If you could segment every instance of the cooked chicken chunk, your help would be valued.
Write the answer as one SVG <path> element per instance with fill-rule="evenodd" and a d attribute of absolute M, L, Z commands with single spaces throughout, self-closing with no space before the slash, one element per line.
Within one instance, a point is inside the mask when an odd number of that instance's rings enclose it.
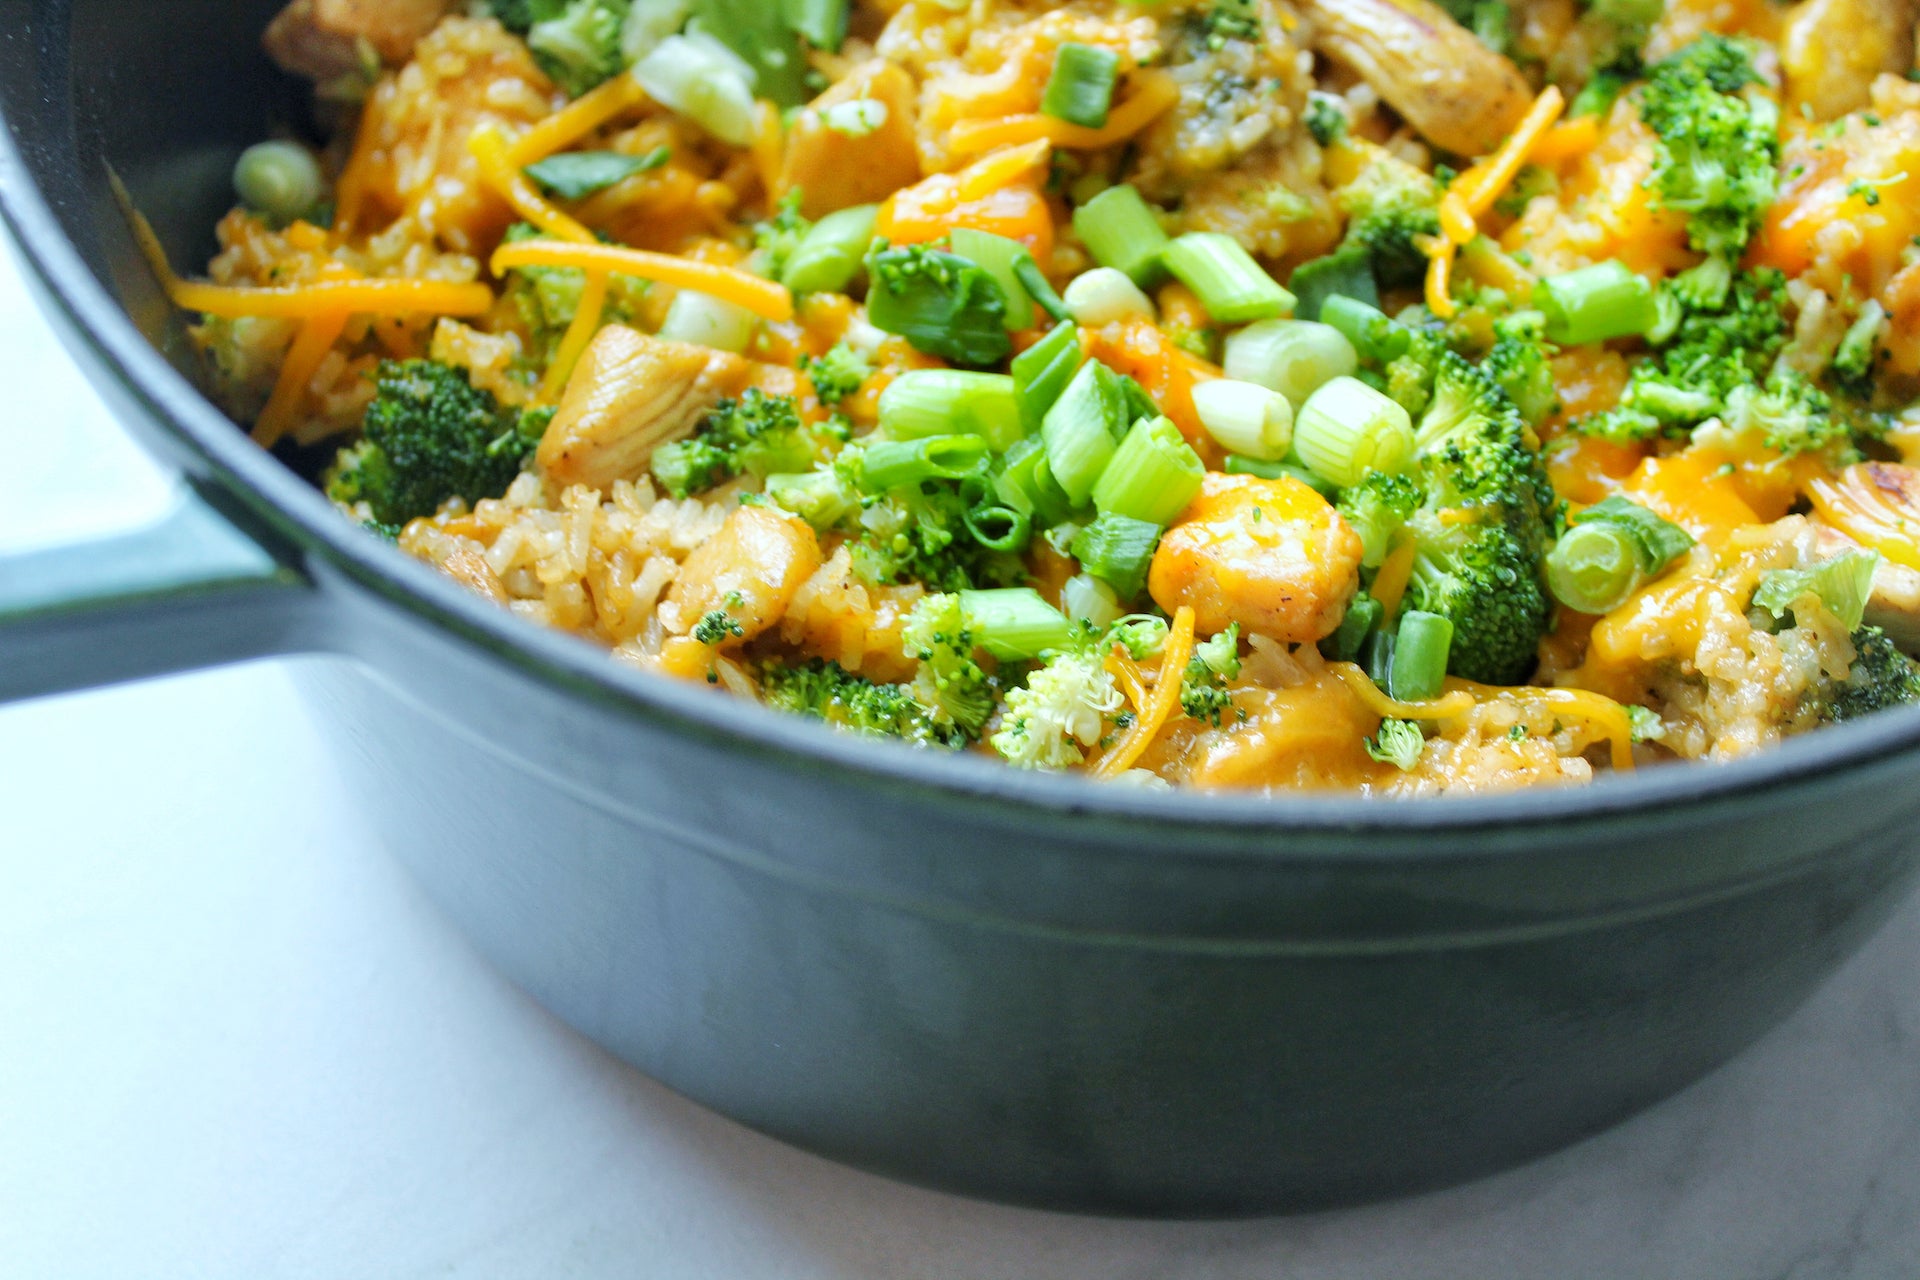
<path fill-rule="evenodd" d="M 1197 632 L 1210 635 L 1238 622 L 1244 631 L 1291 643 L 1315 642 L 1336 630 L 1357 588 L 1362 549 L 1360 538 L 1322 497 L 1300 481 L 1209 473 L 1201 493 L 1166 533 L 1150 567 L 1149 589 L 1155 602 L 1169 614 L 1184 604 L 1194 609 Z"/>
<path fill-rule="evenodd" d="M 685 435 L 722 400 L 744 388 L 751 371 L 746 361 L 737 355 L 654 338 L 622 325 L 608 325 L 588 347 L 571 378 L 538 451 L 538 463 L 556 489 L 580 484 L 606 491 L 615 481 L 636 479 L 646 471 L 654 448 Z"/>
<path fill-rule="evenodd" d="M 324 84 L 361 71 L 367 50 L 386 65 L 399 65 L 411 58 L 415 44 L 449 12 L 453 0 L 294 0 L 269 25 L 262 40 L 267 52 L 281 68 Z"/>
<path fill-rule="evenodd" d="M 1817 120 L 1829 120 L 1868 106 L 1870 86 L 1879 74 L 1902 74 L 1912 65 L 1915 51 L 1914 6 L 1911 0 L 1806 0 L 1789 15 L 1779 51 L 1786 76 L 1789 111 L 1808 110 Z"/>
<path fill-rule="evenodd" d="M 718 531 L 689 555 L 667 597 L 682 631 L 691 631 L 716 610 L 725 613 L 724 633 L 707 641 L 718 649 L 739 645 L 763 633 L 782 619 L 800 588 L 822 565 L 823 557 L 812 528 L 796 516 L 763 505 L 735 509 Z"/>
<path fill-rule="evenodd" d="M 1525 79 L 1508 59 L 1493 51 L 1429 0 L 1306 0 L 1301 9 L 1317 29 L 1312 45 L 1353 70 L 1421 134 L 1443 149 L 1471 157 L 1492 153 L 1524 116 L 1533 96 Z"/>

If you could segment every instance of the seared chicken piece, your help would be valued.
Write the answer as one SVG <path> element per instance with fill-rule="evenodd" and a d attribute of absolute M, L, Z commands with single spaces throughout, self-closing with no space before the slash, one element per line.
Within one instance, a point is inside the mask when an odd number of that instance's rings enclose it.
<path fill-rule="evenodd" d="M 1209 473 L 1201 492 L 1164 536 L 1150 566 L 1149 589 L 1155 603 L 1170 614 L 1183 604 L 1194 608 L 1197 633 L 1214 634 L 1237 622 L 1244 631 L 1291 643 L 1312 643 L 1335 631 L 1358 588 L 1362 540 L 1321 496 L 1300 481 Z"/>
<path fill-rule="evenodd" d="M 1494 151 L 1523 117 L 1534 97 L 1525 79 L 1508 59 L 1494 52 L 1429 0 L 1306 0 L 1301 9 L 1316 28 L 1312 46 L 1352 69 L 1423 136 L 1443 149 L 1471 158 Z"/>
<path fill-rule="evenodd" d="M 385 65 L 401 65 L 411 58 L 414 47 L 451 9 L 453 0 L 294 0 L 269 25 L 262 40 L 267 52 L 281 68 L 324 85 L 363 71 L 367 51 Z"/>
<path fill-rule="evenodd" d="M 1791 12 L 1781 41 L 1780 58 L 1785 73 L 1789 112 L 1799 112 L 1804 106 L 1816 120 L 1829 120 L 1868 106 L 1871 82 L 1880 74 L 1902 74 L 1912 66 L 1915 52 L 1914 11 L 1912 0 L 1806 0 Z"/>
<path fill-rule="evenodd" d="M 916 142 L 916 84 L 906 72 L 888 61 L 876 59 L 856 68 L 798 115 L 789 133 L 780 185 L 782 192 L 802 191 L 801 213 L 815 219 L 844 208 L 879 203 L 897 191 L 918 182 L 922 176 Z M 854 116 L 851 130 L 839 114 Z"/>
<path fill-rule="evenodd" d="M 727 614 L 724 633 L 705 642 L 716 648 L 734 647 L 759 635 L 781 621 L 802 585 L 822 566 L 823 556 L 812 528 L 799 518 L 769 506 L 736 508 L 719 530 L 690 554 L 670 590 L 667 603 L 674 608 L 682 630 L 691 631 L 716 610 Z"/>
<path fill-rule="evenodd" d="M 686 435 L 723 399 L 742 391 L 751 372 L 748 363 L 737 355 L 654 338 L 622 325 L 606 325 L 590 344 L 569 381 L 557 411 L 538 449 L 538 463 L 555 490 L 578 484 L 606 491 L 617 480 L 634 480 L 647 470 L 654 448 Z"/>

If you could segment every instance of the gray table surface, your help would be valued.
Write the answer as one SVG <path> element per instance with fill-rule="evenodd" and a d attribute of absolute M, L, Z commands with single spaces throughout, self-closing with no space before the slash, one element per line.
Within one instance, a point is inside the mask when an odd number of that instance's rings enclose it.
<path fill-rule="evenodd" d="M 1457 1190 L 1341 1214 L 1223 1224 L 1135 1223 L 1064 1217 L 965 1202 L 845 1170 L 750 1133 L 655 1086 L 570 1034 L 481 964 L 394 868 L 336 777 L 283 667 L 261 665 L 0 709 L 0 1277 L 644 1277 L 757 1280 L 1145 1280 L 1380 1280 L 1387 1277 L 1805 1280 L 1920 1276 L 1920 899 L 1909 902 L 1854 961 L 1789 1022 L 1732 1065 L 1647 1115 L 1549 1160 Z M 124 444 L 29 308 L 9 263 L 0 257 L 0 360 L 10 401 L 0 416 L 0 552 L 125 524 L 165 506 L 167 483 Z M 90 476 L 91 503 L 58 501 L 42 480 L 51 471 Z"/>

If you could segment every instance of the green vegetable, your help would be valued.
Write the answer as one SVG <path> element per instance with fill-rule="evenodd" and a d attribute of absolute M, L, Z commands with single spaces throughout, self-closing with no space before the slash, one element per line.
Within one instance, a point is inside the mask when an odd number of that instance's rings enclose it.
<path fill-rule="evenodd" d="M 1388 691 L 1395 700 L 1414 702 L 1431 700 L 1442 692 L 1448 667 L 1454 629 L 1453 621 L 1442 615 L 1414 609 L 1403 614 L 1398 626 L 1392 653 Z"/>
<path fill-rule="evenodd" d="M 897 441 L 957 433 L 982 436 L 994 452 L 1003 452 L 1024 436 L 1013 377 L 1007 375 L 951 370 L 912 370 L 889 383 L 879 400 L 879 427 Z"/>
<path fill-rule="evenodd" d="M 657 447 L 652 456 L 652 473 L 666 491 L 675 498 L 685 498 L 743 474 L 764 475 L 805 471 L 826 454 L 825 443 L 818 433 L 801 422 L 794 399 L 749 389 L 737 400 L 723 400 L 687 439 Z"/>
<path fill-rule="evenodd" d="M 1712 307 L 1723 297 L 1732 269 L 1777 193 L 1779 151 L 1778 110 L 1768 98 L 1742 90 L 1761 81 L 1744 47 L 1723 36 L 1708 33 L 1650 68 L 1639 102 L 1640 116 L 1659 138 L 1650 184 L 1661 204 L 1687 213 L 1690 245 L 1709 256 L 1707 263 L 1675 281 L 1689 301 Z"/>
<path fill-rule="evenodd" d="M 1417 767 L 1424 750 L 1426 739 L 1419 725 L 1410 721 L 1394 719 L 1383 720 L 1375 736 L 1366 740 L 1364 745 L 1371 759 L 1391 764 L 1403 771 L 1411 771 Z"/>
<path fill-rule="evenodd" d="M 976 740 L 998 701 L 998 681 L 987 673 L 976 660 L 974 635 L 967 623 L 959 594 L 933 593 L 918 601 L 902 630 L 903 655 L 918 662 L 919 668 L 911 687 L 915 699 L 950 740 L 970 742 Z"/>
<path fill-rule="evenodd" d="M 752 70 L 721 41 L 702 33 L 667 36 L 635 64 L 632 73 L 654 100 L 694 122 L 725 143 L 739 147 L 750 146 L 757 125 Z"/>
<path fill-rule="evenodd" d="M 807 74 L 808 66 L 795 29 L 789 23 L 785 12 L 790 6 L 768 0 L 694 0 L 689 30 L 719 41 L 753 69 L 755 94 L 782 108 L 798 107 L 808 100 Z"/>
<path fill-rule="evenodd" d="M 1075 535 L 1069 549 L 1086 572 L 1110 586 L 1119 600 L 1129 602 L 1137 598 L 1145 586 L 1152 558 L 1163 533 L 1163 525 L 1105 512 Z"/>
<path fill-rule="evenodd" d="M 1014 358 L 1011 367 L 1022 425 L 1028 433 L 1039 432 L 1047 414 L 1073 380 L 1084 362 L 1077 329 L 1070 321 L 1063 321 L 1043 339 Z"/>
<path fill-rule="evenodd" d="M 1042 432 L 1051 474 L 1074 507 L 1085 505 L 1117 449 L 1117 436 L 1129 425 L 1128 405 L 1120 376 L 1096 360 L 1083 365 L 1045 417 Z"/>
<path fill-rule="evenodd" d="M 1312 321 L 1322 320 L 1321 311 L 1327 300 L 1343 296 L 1377 308 L 1379 296 L 1373 270 L 1373 254 L 1366 245 L 1349 241 L 1332 252 L 1304 263 L 1295 269 L 1288 286 L 1296 298 L 1294 314 L 1298 319 Z"/>
<path fill-rule="evenodd" d="M 967 590 L 959 593 L 960 609 L 966 628 L 982 648 L 1003 662 L 1029 660 L 1067 647 L 1074 637 L 1071 623 L 1032 588 L 1017 587 L 989 590 Z"/>
<path fill-rule="evenodd" d="M 1849 631 L 1860 628 L 1880 557 L 1876 551 L 1849 552 L 1807 569 L 1775 570 L 1764 574 L 1752 597 L 1752 609 L 1766 612 L 1775 622 L 1783 622 L 1811 597 Z"/>
<path fill-rule="evenodd" d="M 1066 41 L 1059 46 L 1054 66 L 1042 99 L 1042 113 L 1081 127 L 1097 129 L 1106 125 L 1118 77 L 1119 56 L 1110 49 Z"/>
<path fill-rule="evenodd" d="M 1376 279 L 1382 288 L 1413 284 L 1425 278 L 1427 258 L 1416 241 L 1440 234 L 1438 207 L 1441 191 L 1431 175 L 1390 155 L 1375 155 L 1348 186 L 1341 189 L 1340 205 L 1350 215 L 1344 244 L 1364 247 L 1371 256 Z"/>
<path fill-rule="evenodd" d="M 1240 675 L 1242 664 L 1238 653 L 1239 629 L 1236 623 L 1207 641 L 1196 644 L 1182 681 L 1181 706 L 1186 716 L 1220 727 L 1225 713 L 1232 707 L 1229 683 Z"/>
<path fill-rule="evenodd" d="M 1058 652 L 1007 695 L 1001 726 L 989 740 L 994 750 L 1010 764 L 1020 768 L 1058 770 L 1083 763 L 1088 750 L 1106 735 L 1108 722 L 1125 704 L 1112 675 L 1105 668 L 1105 653 L 1092 646 Z"/>
<path fill-rule="evenodd" d="M 1360 364 L 1355 347 L 1337 327 L 1309 320 L 1271 320 L 1248 326 L 1227 339 L 1224 370 L 1229 378 L 1257 384 L 1283 394 L 1297 411 L 1316 390 L 1338 377 L 1352 375 Z"/>
<path fill-rule="evenodd" d="M 525 31 L 526 42 L 543 70 L 571 96 L 578 96 L 619 72 L 623 66 L 621 38 L 629 7 L 628 0 L 568 0 L 563 4 L 528 5 L 542 13 Z"/>
<path fill-rule="evenodd" d="M 1179 515 L 1200 491 L 1206 472 L 1206 466 L 1172 421 L 1166 417 L 1140 418 L 1133 424 L 1090 492 L 1096 509 L 1103 514 L 1117 514 L 1157 525 L 1166 525 Z"/>
<path fill-rule="evenodd" d="M 1415 447 L 1415 438 L 1407 411 L 1388 397 L 1352 377 L 1336 377 L 1314 392 L 1300 409 L 1294 423 L 1293 448 L 1299 459 L 1318 475 L 1342 488 L 1357 485 L 1375 473 L 1395 473 L 1404 467 Z"/>
<path fill-rule="evenodd" d="M 1223 234 L 1198 232 L 1184 235 L 1167 246 L 1161 257 L 1166 268 L 1195 294 L 1210 317 L 1220 324 L 1237 324 L 1276 318 L 1291 313 L 1295 297 L 1272 278 L 1237 241 Z"/>
<path fill-rule="evenodd" d="M 1304 121 L 1315 142 L 1323 147 L 1329 146 L 1346 134 L 1350 124 L 1343 100 L 1335 95 L 1315 90 L 1309 93 Z"/>
<path fill-rule="evenodd" d="M 850 0 L 782 0 L 782 12 L 788 25 L 817 49 L 835 53 L 839 52 L 846 37 L 849 24 Z"/>
<path fill-rule="evenodd" d="M 860 391 L 874 372 L 872 364 L 845 341 L 838 343 L 823 356 L 806 358 L 802 365 L 822 405 L 832 408 Z"/>
<path fill-rule="evenodd" d="M 384 361 L 377 370 L 375 397 L 364 415 L 361 441 L 342 450 L 324 482 L 331 499 L 346 506 L 364 502 L 377 523 L 396 526 L 433 514 L 451 498 L 471 503 L 503 494 L 537 446 L 552 412 L 525 413 L 500 405 L 488 391 L 473 387 L 464 369 L 427 360 Z"/>
<path fill-rule="evenodd" d="M 1547 582 L 1555 598 L 1568 607 L 1583 613 L 1604 614 L 1619 606 L 1644 584 L 1656 578 L 1695 544 L 1687 532 L 1640 505 L 1614 495 L 1575 516 L 1568 531 L 1560 538 L 1546 559 Z"/>
<path fill-rule="evenodd" d="M 903 336 L 918 350 L 966 367 L 991 368 L 1004 362 L 1012 351 L 1005 324 L 1007 300 L 988 270 L 953 254 L 921 246 L 882 249 L 869 258 L 871 286 L 868 301 L 869 321 L 883 331 Z"/>
<path fill-rule="evenodd" d="M 636 174 L 663 167 L 671 159 L 671 149 L 661 145 L 641 157 L 610 151 L 567 152 L 554 155 L 526 167 L 525 173 L 548 192 L 564 199 L 580 199 L 616 184 Z"/>
<path fill-rule="evenodd" d="M 800 235 L 784 259 L 777 277 L 796 294 L 846 292 L 861 271 L 873 240 L 879 205 L 865 205 L 839 210 L 820 219 Z"/>
<path fill-rule="evenodd" d="M 1333 661 L 1352 662 L 1359 656 L 1366 641 L 1384 619 L 1384 608 L 1377 599 L 1363 592 L 1350 605 L 1340 625 L 1332 635 L 1320 642 L 1322 655 Z"/>
<path fill-rule="evenodd" d="M 1537 427 L 1560 409 L 1560 402 L 1555 377 L 1549 362 L 1558 349 L 1545 341 L 1545 318 L 1538 312 L 1524 311 L 1511 314 L 1495 322 L 1496 341 L 1483 360 L 1483 369 L 1517 407 L 1528 423 Z"/>
<path fill-rule="evenodd" d="M 1330 500 L 1338 496 L 1340 488 L 1296 463 L 1285 461 L 1268 461 L 1235 454 L 1227 457 L 1224 469 L 1226 474 L 1251 475 L 1267 479 L 1289 478 L 1298 481 Z"/>
<path fill-rule="evenodd" d="M 1616 262 L 1607 262 L 1538 281 L 1532 301 L 1545 317 L 1545 335 L 1554 342 L 1565 345 L 1581 345 L 1646 334 L 1659 319 L 1653 289 L 1646 279 Z"/>
<path fill-rule="evenodd" d="M 1414 429 L 1418 444 L 1406 476 L 1374 476 L 1342 494 L 1340 509 L 1361 536 L 1368 563 L 1378 563 L 1396 536 L 1412 537 L 1416 554 L 1405 601 L 1409 608 L 1443 616 L 1453 623 L 1450 674 L 1493 685 L 1520 683 L 1531 669 L 1551 611 L 1542 571 L 1560 508 L 1523 419 L 1489 375 L 1423 333 L 1405 360 L 1408 367 L 1432 371 L 1406 390 L 1428 402 Z"/>
<path fill-rule="evenodd" d="M 1822 723 L 1841 723 L 1889 709 L 1920 703 L 1920 664 L 1899 650 L 1880 628 L 1868 627 L 1855 630 L 1851 638 L 1857 654 L 1845 680 L 1827 683 L 1819 692 L 1819 712 Z"/>
<path fill-rule="evenodd" d="M 1124 184 L 1110 187 L 1076 210 L 1073 221 L 1075 231 L 1099 265 L 1122 270 L 1142 288 L 1150 287 L 1164 277 L 1162 257 L 1170 242 L 1155 212 L 1135 188 Z"/>
<path fill-rule="evenodd" d="M 907 685 L 877 683 L 848 672 L 833 661 L 815 660 L 797 664 L 765 663 L 760 670 L 761 695 L 769 707 L 826 721 L 835 728 L 875 737 L 895 738 L 919 745 L 964 746 L 969 738 L 937 723 Z"/>
<path fill-rule="evenodd" d="M 1030 260 L 1031 254 L 1024 244 L 1008 238 L 968 228 L 955 228 L 949 236 L 951 250 L 954 255 L 978 265 L 992 276 L 1006 302 L 1005 326 L 1010 331 L 1020 331 L 1033 327 L 1035 321 L 1034 302 L 1016 271 L 1016 266 L 1023 258 Z"/>
<path fill-rule="evenodd" d="M 287 141 L 268 141 L 255 144 L 244 151 L 233 168 L 233 186 L 241 201 L 279 226 L 315 214 L 326 194 L 326 184 L 317 161 L 305 147 Z"/>

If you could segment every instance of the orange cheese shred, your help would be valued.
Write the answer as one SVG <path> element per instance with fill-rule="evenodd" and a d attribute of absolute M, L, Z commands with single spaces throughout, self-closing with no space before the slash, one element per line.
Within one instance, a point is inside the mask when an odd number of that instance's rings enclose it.
<path fill-rule="evenodd" d="M 1396 617 L 1410 579 L 1416 554 L 1416 547 L 1412 537 L 1400 536 L 1395 539 L 1370 588 L 1370 592 L 1383 608 L 1383 617 L 1390 620 Z"/>
<path fill-rule="evenodd" d="M 1141 74 L 1129 98 L 1111 111 L 1106 124 L 1094 130 L 1041 114 L 1019 115 L 995 119 L 964 120 L 955 125 L 948 141 L 954 155 L 971 155 L 1025 145 L 1044 140 L 1059 148 L 1082 150 L 1104 149 L 1128 140 L 1153 123 L 1180 99 L 1179 86 L 1164 72 L 1152 71 Z"/>
<path fill-rule="evenodd" d="M 574 267 L 590 272 L 612 272 L 708 294 L 741 307 L 766 320 L 781 324 L 794 319 L 793 297 L 783 285 L 738 269 L 654 252 L 597 243 L 571 243 L 549 240 L 529 240 L 502 245 L 492 257 L 491 268 L 496 277 L 517 266 Z"/>
<path fill-rule="evenodd" d="M 522 168 L 566 149 L 625 112 L 647 101 L 647 93 L 630 71 L 603 83 L 534 125 L 507 147 L 507 159 L 514 168 Z"/>
<path fill-rule="evenodd" d="M 167 287 L 171 300 L 182 309 L 223 317 L 258 316 L 302 319 L 327 313 L 428 314 L 462 317 L 480 315 L 492 307 L 495 295 L 486 285 L 410 278 L 375 278 L 335 281 L 318 281 L 302 285 L 248 287 L 175 280 Z"/>
<path fill-rule="evenodd" d="M 1476 703 L 1473 694 L 1463 689 L 1456 689 L 1435 700 L 1419 702 L 1405 702 L 1393 699 L 1378 688 L 1364 670 L 1354 663 L 1331 663 L 1327 669 L 1341 680 L 1369 711 L 1383 719 L 1441 721 L 1455 719 L 1469 712 Z"/>
<path fill-rule="evenodd" d="M 608 292 L 609 278 L 605 272 L 592 272 L 587 275 L 574 316 L 557 347 L 545 373 L 539 391 L 540 400 L 550 403 L 557 401 L 579 360 L 598 331 Z"/>
<path fill-rule="evenodd" d="M 469 150 L 478 163 L 483 182 L 510 205 L 521 218 L 557 239 L 584 244 L 596 243 L 596 238 L 588 228 L 544 198 L 524 175 L 510 153 L 508 143 L 497 129 L 484 127 L 474 131 L 468 142 Z"/>
<path fill-rule="evenodd" d="M 1516 129 L 1493 155 L 1481 161 L 1455 179 L 1441 199 L 1439 214 L 1442 232 L 1440 242 L 1432 247 L 1425 292 L 1428 308 L 1443 319 L 1452 317 L 1457 309 L 1450 298 L 1450 277 L 1454 253 L 1478 235 L 1478 219 L 1488 211 L 1524 165 L 1532 151 L 1565 110 L 1565 97 L 1555 85 L 1544 88 Z"/>
<path fill-rule="evenodd" d="M 1158 735 L 1178 705 L 1185 673 L 1193 652 L 1195 615 L 1191 606 L 1181 606 L 1176 612 L 1164 645 L 1162 661 L 1151 698 L 1136 720 L 1109 752 L 1100 758 L 1091 771 L 1095 777 L 1111 778 L 1132 768 Z"/>
<path fill-rule="evenodd" d="M 346 311 L 321 312 L 305 320 L 284 357 L 274 388 L 251 433 L 255 441 L 265 448 L 272 448 L 295 424 L 295 417 L 311 381 L 320 365 L 342 334 L 350 317 Z"/>
<path fill-rule="evenodd" d="M 1114 676 L 1121 691 L 1137 714 L 1146 711 L 1150 697 L 1143 675 L 1136 661 L 1122 646 L 1115 644 L 1104 664 L 1107 671 Z"/>

